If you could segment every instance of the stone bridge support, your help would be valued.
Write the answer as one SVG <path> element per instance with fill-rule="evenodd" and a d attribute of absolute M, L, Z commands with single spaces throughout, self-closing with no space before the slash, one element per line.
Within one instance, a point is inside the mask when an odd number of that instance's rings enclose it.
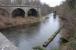
<path fill-rule="evenodd" d="M 24 10 L 25 14 L 25 16 L 28 16 L 28 11 L 33 8 L 34 9 L 38 12 L 39 16 L 41 16 L 41 11 L 40 7 L 36 7 L 28 6 L 0 6 L 0 8 L 4 9 L 10 14 L 8 15 L 12 17 L 12 13 L 15 9 L 19 8 L 23 10 Z"/>

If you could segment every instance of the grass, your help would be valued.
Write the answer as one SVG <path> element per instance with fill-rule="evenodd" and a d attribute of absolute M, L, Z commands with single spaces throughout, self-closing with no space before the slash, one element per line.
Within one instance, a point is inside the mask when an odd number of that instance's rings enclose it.
<path fill-rule="evenodd" d="M 46 49 L 40 46 L 35 46 L 37 47 L 33 47 L 33 50 L 44 50 Z"/>

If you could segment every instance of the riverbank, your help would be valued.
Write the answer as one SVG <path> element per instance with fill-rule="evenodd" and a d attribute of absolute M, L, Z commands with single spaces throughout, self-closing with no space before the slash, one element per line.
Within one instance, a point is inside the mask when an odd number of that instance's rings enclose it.
<path fill-rule="evenodd" d="M 45 19 L 44 17 L 41 21 L 41 22 L 36 23 L 38 24 L 33 24 L 33 27 L 31 24 L 29 28 L 29 26 L 27 27 L 28 26 L 21 28 L 23 27 L 19 28 L 21 27 L 17 28 L 12 28 L 1 31 L 9 40 L 21 50 L 33 50 L 34 48 L 34 47 L 38 46 L 42 46 L 44 43 L 48 41 L 50 37 L 53 38 L 51 37 L 52 35 L 52 34 L 58 30 L 60 26 L 59 25 L 59 18 L 58 17 L 55 19 L 54 19 L 52 14 L 50 14 L 46 16 L 48 18 Z M 58 49 L 60 44 L 60 35 L 58 34 L 53 41 L 49 44 L 47 48 L 45 48 L 43 49 L 50 50 Z M 52 49 L 51 47 L 52 45 Z M 43 21 L 42 22 L 42 20 L 43 20 Z M 58 45 L 55 45 L 56 44 Z"/>
<path fill-rule="evenodd" d="M 14 18 L 8 17 L 0 16 L 0 30 L 3 29 L 14 27 L 20 27 L 24 26 L 29 25 L 40 22 L 41 21 L 45 18 L 43 17 L 23 17 L 25 18 L 19 17 Z"/>
<path fill-rule="evenodd" d="M 56 8 L 58 16 L 59 15 L 61 26 L 64 25 L 64 29 L 63 27 L 61 34 L 62 38 L 68 41 L 67 43 L 63 44 L 62 48 L 61 46 L 62 49 L 60 50 L 76 50 L 76 3 L 75 5 L 76 1 L 74 0 L 66 0 L 63 4 L 57 7 Z"/>

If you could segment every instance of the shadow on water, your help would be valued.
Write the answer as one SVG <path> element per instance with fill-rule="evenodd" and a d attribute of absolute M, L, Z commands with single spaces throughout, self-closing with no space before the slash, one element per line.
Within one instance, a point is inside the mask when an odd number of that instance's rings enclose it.
<path fill-rule="evenodd" d="M 54 32 L 58 30 L 59 26 L 59 20 L 58 16 L 55 20 L 53 17 L 53 14 L 50 14 L 46 16 L 49 18 L 41 22 L 36 24 L 29 27 L 25 27 L 20 29 L 14 28 L 3 30 L 2 33 L 14 44 L 18 47 L 19 47 L 20 50 L 32 50 L 33 47 L 42 45 Z M 60 44 L 60 34 L 56 36 L 56 37 L 52 42 L 52 44 L 51 42 L 47 48 L 47 50 L 52 50 L 58 48 Z"/>

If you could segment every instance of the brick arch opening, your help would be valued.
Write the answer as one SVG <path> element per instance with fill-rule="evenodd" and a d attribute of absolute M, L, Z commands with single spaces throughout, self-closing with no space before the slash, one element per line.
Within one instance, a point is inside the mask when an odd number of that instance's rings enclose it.
<path fill-rule="evenodd" d="M 12 17 L 25 17 L 25 11 L 23 9 L 19 8 L 15 9 L 12 13 Z"/>
<path fill-rule="evenodd" d="M 6 9 L 0 8 L 0 15 L 3 16 L 8 17 L 9 15 L 9 13 Z"/>
<path fill-rule="evenodd" d="M 33 8 L 28 11 L 28 16 L 38 16 L 38 11 L 35 9 Z"/>

